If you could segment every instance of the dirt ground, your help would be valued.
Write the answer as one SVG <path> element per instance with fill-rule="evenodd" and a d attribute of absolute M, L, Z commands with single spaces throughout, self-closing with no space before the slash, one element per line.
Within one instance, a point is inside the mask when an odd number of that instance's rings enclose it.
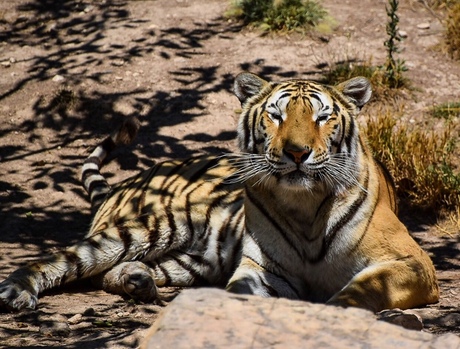
<path fill-rule="evenodd" d="M 0 1 L 0 281 L 25 262 L 77 241 L 83 236 L 90 222 L 89 205 L 79 181 L 80 166 L 92 147 L 112 130 L 124 116 L 139 115 L 142 121 L 142 128 L 135 145 L 116 151 L 117 158 L 105 168 L 112 184 L 162 159 L 183 157 L 202 152 L 220 153 L 235 149 L 234 141 L 239 103 L 230 91 L 234 76 L 241 71 L 248 70 L 272 79 L 295 77 L 318 79 L 328 64 L 347 59 L 372 60 L 374 64 L 382 64 L 385 57 L 385 0 L 347 0 L 338 5 L 332 0 L 322 2 L 336 23 L 336 30 L 312 37 L 297 35 L 281 36 L 263 35 L 222 17 L 230 2 L 226 0 L 82 1 L 24 0 Z M 42 295 L 38 310 L 18 313 L 0 313 L 0 347 L 133 348 L 161 310 L 161 305 L 134 304 L 81 283 Z M 407 32 L 400 56 L 409 68 L 407 75 L 416 87 L 414 95 L 405 102 L 404 121 L 435 129 L 440 125 L 430 119 L 425 110 L 435 104 L 458 100 L 460 93 L 460 65 L 433 48 L 442 40 L 442 27 L 435 14 L 425 8 L 422 2 L 400 0 L 400 29 Z M 432 257 L 438 272 L 442 293 L 440 303 L 417 310 L 424 320 L 426 332 L 460 334 L 460 231 L 445 233 L 425 215 L 405 212 L 402 217 L 414 236 Z M 165 302 L 173 298 L 177 291 L 169 289 L 164 292 Z"/>

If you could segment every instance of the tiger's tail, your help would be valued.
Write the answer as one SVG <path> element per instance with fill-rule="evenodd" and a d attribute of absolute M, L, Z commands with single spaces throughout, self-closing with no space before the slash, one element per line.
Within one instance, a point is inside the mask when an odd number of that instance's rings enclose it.
<path fill-rule="evenodd" d="M 95 213 L 104 200 L 111 188 L 106 179 L 101 173 L 101 168 L 104 161 L 107 157 L 117 146 L 130 144 L 136 136 L 140 125 L 138 119 L 134 117 L 130 117 L 125 119 L 120 128 L 102 141 L 85 160 L 82 167 L 81 177 L 83 185 L 90 198 L 92 212 Z"/>

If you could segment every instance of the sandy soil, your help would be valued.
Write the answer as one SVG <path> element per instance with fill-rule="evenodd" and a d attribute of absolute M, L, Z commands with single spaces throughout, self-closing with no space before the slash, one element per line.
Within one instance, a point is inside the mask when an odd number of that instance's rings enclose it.
<path fill-rule="evenodd" d="M 188 156 L 200 152 L 220 153 L 233 149 L 239 102 L 230 92 L 234 76 L 244 69 L 275 79 L 297 77 L 319 79 L 326 64 L 346 59 L 372 59 L 375 64 L 383 64 L 386 16 L 384 0 L 350 0 L 338 5 L 333 0 L 325 0 L 324 4 L 338 25 L 334 32 L 311 37 L 295 35 L 277 37 L 241 28 L 238 24 L 222 17 L 230 1 L 218 0 L 91 1 L 11 0 L 0 2 L 0 247 L 0 280 L 25 262 L 79 240 L 85 233 L 90 221 L 88 202 L 79 181 L 79 169 L 89 150 L 115 127 L 124 115 L 140 115 L 142 126 L 136 145 L 117 151 L 117 158 L 106 167 L 111 182 L 115 182 L 151 165 L 158 160 Z M 162 306 L 134 304 L 81 283 L 42 296 L 38 310 L 15 313 L 0 313 L 0 347 L 135 348 L 145 330 L 155 319 Z M 408 75 L 417 89 L 413 97 L 405 102 L 405 120 L 434 129 L 440 125 L 428 119 L 426 109 L 437 103 L 458 100 L 460 93 L 460 66 L 432 48 L 442 40 L 442 27 L 437 18 L 420 3 L 402 1 L 400 8 L 400 28 L 408 33 L 400 55 L 410 69 Z M 460 232 L 444 233 L 424 215 L 405 212 L 403 216 L 413 235 L 431 255 L 437 268 L 442 291 L 440 304 L 417 310 L 425 321 L 425 330 L 435 333 L 453 332 L 460 335 Z M 168 289 L 164 294 L 166 303 L 178 291 Z M 429 29 L 418 29 L 418 24 L 429 23 Z"/>

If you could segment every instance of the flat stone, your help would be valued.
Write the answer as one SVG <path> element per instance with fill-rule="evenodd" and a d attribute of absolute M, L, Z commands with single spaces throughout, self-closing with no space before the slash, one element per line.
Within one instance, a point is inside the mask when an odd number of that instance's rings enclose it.
<path fill-rule="evenodd" d="M 341 308 L 299 301 L 232 294 L 219 289 L 192 289 L 185 290 L 163 310 L 158 319 L 147 333 L 140 347 L 142 349 L 167 348 L 255 348 L 330 348 L 332 342 L 334 348 L 421 348 L 459 348 L 460 338 L 454 335 L 435 336 L 428 333 L 410 330 L 378 320 L 374 314 L 366 310 L 354 308 Z"/>

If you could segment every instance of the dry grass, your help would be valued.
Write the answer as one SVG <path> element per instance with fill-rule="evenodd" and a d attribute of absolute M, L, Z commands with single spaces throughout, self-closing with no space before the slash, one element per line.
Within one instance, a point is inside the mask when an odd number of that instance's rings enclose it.
<path fill-rule="evenodd" d="M 438 213 L 445 211 L 451 212 L 460 209 L 460 174 L 455 173 L 453 154 L 455 142 L 450 129 L 447 125 L 445 131 L 439 134 L 397 122 L 391 111 L 381 111 L 374 117 L 370 117 L 367 124 L 367 132 L 370 143 L 376 157 L 386 165 L 394 177 L 399 196 L 407 201 L 407 203 L 414 207 L 431 210 Z"/>
<path fill-rule="evenodd" d="M 371 83 L 373 91 L 373 102 L 384 102 L 395 101 L 404 95 L 403 90 L 410 90 L 412 87 L 409 80 L 401 76 L 400 80 L 402 84 L 399 88 L 391 88 L 388 83 L 387 76 L 382 68 L 383 67 L 374 66 L 370 60 L 362 60 L 358 61 L 354 60 L 345 60 L 330 65 L 325 73 L 322 82 L 331 85 L 335 85 L 342 82 L 357 76 L 362 76 L 367 78 Z"/>
<path fill-rule="evenodd" d="M 446 22 L 446 28 L 445 41 L 447 48 L 449 54 L 453 59 L 460 60 L 460 1 L 458 0 L 448 7 Z"/>
<path fill-rule="evenodd" d="M 437 224 L 436 225 L 436 226 L 438 230 L 442 234 L 444 234 L 452 236 L 459 234 L 460 230 L 460 208 L 457 208 L 457 209 L 447 213 L 445 218 L 441 223 Z"/>

